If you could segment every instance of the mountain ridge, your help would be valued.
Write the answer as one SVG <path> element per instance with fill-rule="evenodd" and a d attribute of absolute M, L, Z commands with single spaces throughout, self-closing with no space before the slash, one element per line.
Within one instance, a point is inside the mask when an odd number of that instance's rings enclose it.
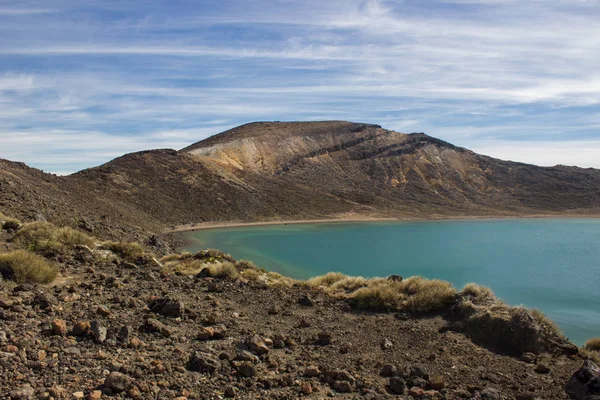
<path fill-rule="evenodd" d="M 140 238 L 175 226 L 208 222 L 247 222 L 336 218 L 342 215 L 409 218 L 495 216 L 600 214 L 600 170 L 564 166 L 542 167 L 491 158 L 422 133 L 405 134 L 385 129 L 378 125 L 338 121 L 314 122 L 256 122 L 240 126 L 195 143 L 180 150 L 158 149 L 126 154 L 107 163 L 66 176 L 56 176 L 11 161 L 0 161 L 0 207 L 10 214 L 26 220 L 44 217 L 53 222 L 73 226 L 83 226 L 94 230 L 96 235 L 114 238 L 122 236 Z"/>

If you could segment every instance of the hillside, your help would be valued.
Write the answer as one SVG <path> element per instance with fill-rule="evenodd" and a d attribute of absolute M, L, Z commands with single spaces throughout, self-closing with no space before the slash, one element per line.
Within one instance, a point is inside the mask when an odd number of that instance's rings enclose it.
<path fill-rule="evenodd" d="M 551 214 L 592 214 L 600 211 L 600 170 L 561 166 L 548 168 L 493 159 L 419 133 L 407 134 L 390 131 L 375 125 L 330 121 L 285 123 L 273 122 L 247 124 L 204 140 L 181 150 L 153 150 L 125 155 L 99 167 L 91 168 L 66 177 L 59 177 L 29 168 L 22 164 L 2 161 L 0 165 L 0 205 L 9 213 L 26 220 L 43 217 L 54 222 L 87 228 L 104 237 L 131 236 L 141 239 L 150 232 L 159 232 L 171 226 L 212 221 L 253 221 L 334 218 L 346 215 L 358 215 L 382 217 L 422 217 Z"/>

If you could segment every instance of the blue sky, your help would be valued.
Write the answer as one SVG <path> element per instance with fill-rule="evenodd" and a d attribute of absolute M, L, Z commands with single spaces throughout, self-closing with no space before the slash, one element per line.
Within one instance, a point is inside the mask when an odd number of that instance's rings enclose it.
<path fill-rule="evenodd" d="M 0 157 L 25 162 L 46 171 L 63 174 L 103 163 L 127 152 L 163 147 L 180 148 L 226 129 L 256 120 L 313 120 L 336 119 L 376 123 L 399 132 L 424 132 L 479 152 L 501 158 L 546 165 L 564 164 L 600 168 L 600 0 L 407 0 L 401 1 L 355 0 L 115 1 L 81 0 L 0 1 Z"/>

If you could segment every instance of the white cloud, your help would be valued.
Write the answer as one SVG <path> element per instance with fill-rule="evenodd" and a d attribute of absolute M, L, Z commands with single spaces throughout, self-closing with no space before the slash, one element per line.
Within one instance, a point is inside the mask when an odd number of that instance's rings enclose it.
<path fill-rule="evenodd" d="M 157 2 L 148 2 L 142 10 L 135 2 L 117 2 L 56 0 L 49 11 L 40 1 L 17 7 L 0 6 L 0 133 L 0 151 L 65 171 L 75 166 L 92 165 L 110 155 L 171 143 L 184 146 L 198 139 L 193 136 L 219 132 L 223 128 L 255 120 L 345 119 L 379 123 L 393 129 L 424 131 L 449 141 L 498 139 L 489 148 L 500 149 L 503 140 L 511 144 L 516 134 L 551 142 L 565 141 L 577 149 L 576 137 L 587 141 L 599 132 L 600 75 L 596 71 L 600 61 L 600 9 L 597 1 L 439 0 L 439 8 L 433 3 L 363 0 L 340 1 L 292 0 L 254 1 L 246 8 L 227 2 L 182 10 Z M 30 138 L 39 147 L 28 147 L 8 135 Z M 71 142 L 75 136 L 90 144 L 81 148 Z M 67 147 L 68 159 L 52 141 Z M 120 17 L 103 18 L 106 10 Z"/>

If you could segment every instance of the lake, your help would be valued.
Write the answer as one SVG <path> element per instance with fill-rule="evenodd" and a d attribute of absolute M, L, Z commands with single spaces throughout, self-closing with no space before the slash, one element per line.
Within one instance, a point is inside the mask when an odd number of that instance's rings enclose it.
<path fill-rule="evenodd" d="M 470 281 L 490 287 L 498 297 L 511 304 L 541 309 L 561 327 L 565 335 L 580 346 L 590 337 L 600 337 L 600 219 L 507 219 L 502 220 L 476 220 L 297 224 L 211 229 L 185 233 L 186 238 L 193 242 L 184 250 L 195 251 L 205 248 L 215 248 L 231 254 L 237 259 L 251 260 L 260 267 L 295 278 L 303 279 L 333 271 L 368 277 L 396 274 L 406 277 L 415 275 L 446 280 L 461 288 Z"/>

